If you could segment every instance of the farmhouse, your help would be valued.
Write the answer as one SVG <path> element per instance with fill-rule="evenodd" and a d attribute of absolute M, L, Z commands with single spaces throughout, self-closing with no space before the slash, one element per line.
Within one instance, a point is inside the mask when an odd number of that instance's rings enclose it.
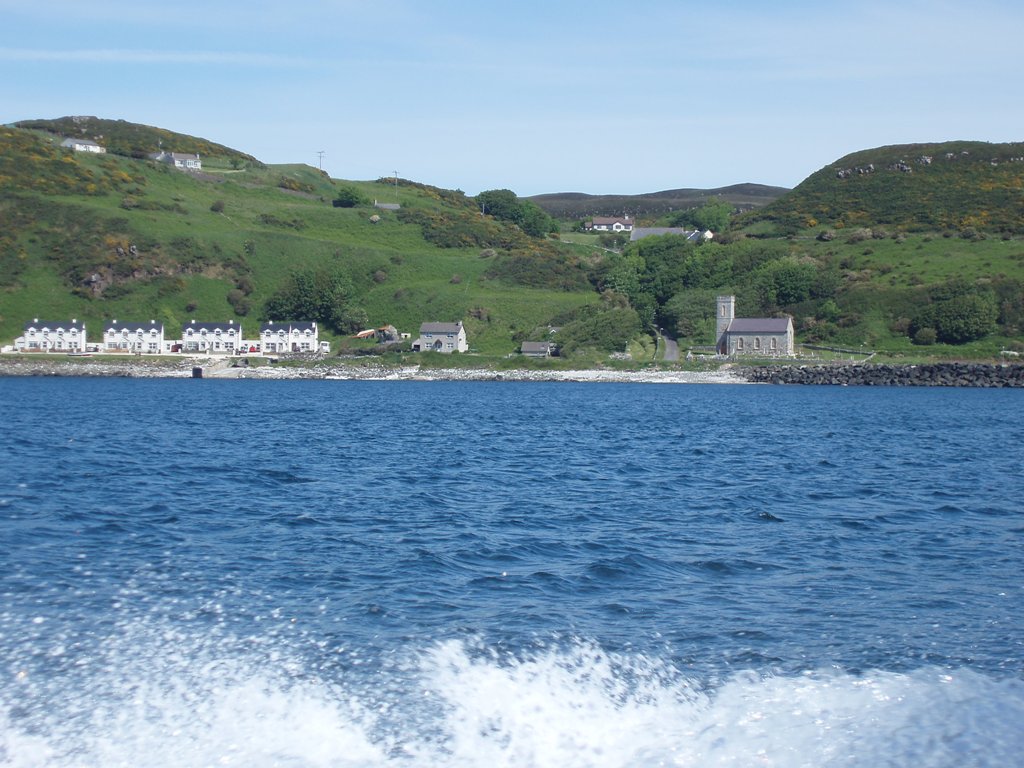
<path fill-rule="evenodd" d="M 242 325 L 234 325 L 233 320 L 226 323 L 207 322 L 199 323 L 193 320 L 182 327 L 182 351 L 188 353 L 196 353 L 233 354 L 240 346 L 242 338 Z"/>
<path fill-rule="evenodd" d="M 169 164 L 179 169 L 190 171 L 197 171 L 202 169 L 200 154 L 168 152 L 162 151 L 148 155 L 150 159 Z"/>
<path fill-rule="evenodd" d="M 717 301 L 716 336 L 716 348 L 718 353 L 726 356 L 747 355 L 762 357 L 795 356 L 794 331 L 792 318 L 735 318 L 735 296 L 718 296 Z"/>
<path fill-rule="evenodd" d="M 61 143 L 62 147 L 72 149 L 77 152 L 106 153 L 106 149 L 94 141 L 86 139 L 72 138 L 65 138 Z"/>
<path fill-rule="evenodd" d="M 116 319 L 111 321 L 105 326 L 103 334 L 103 347 L 104 351 L 116 353 L 160 354 L 164 349 L 164 326 L 153 320 L 148 323 L 119 323 Z"/>
<path fill-rule="evenodd" d="M 313 321 L 290 321 L 278 322 L 270 321 L 260 326 L 260 334 L 261 352 L 266 353 L 303 352 L 314 352 L 319 350 L 318 329 L 317 323 Z"/>
<path fill-rule="evenodd" d="M 586 224 L 585 228 L 589 230 L 611 232 L 631 232 L 634 227 L 633 221 L 628 215 L 623 217 L 594 217 L 591 221 Z"/>
<path fill-rule="evenodd" d="M 24 335 L 15 340 L 15 349 L 19 352 L 86 352 L 86 329 L 85 324 L 74 319 L 70 321 L 41 321 L 37 318 L 25 324 Z"/>
<path fill-rule="evenodd" d="M 434 351 L 449 354 L 455 352 L 468 352 L 468 344 L 465 329 L 461 321 L 453 323 L 435 322 L 422 323 L 420 327 L 420 336 L 412 344 L 412 351 Z"/>

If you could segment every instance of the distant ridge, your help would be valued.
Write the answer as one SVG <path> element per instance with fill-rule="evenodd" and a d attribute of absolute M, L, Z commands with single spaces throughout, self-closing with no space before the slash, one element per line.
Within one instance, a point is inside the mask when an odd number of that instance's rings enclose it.
<path fill-rule="evenodd" d="M 550 193 L 533 196 L 528 198 L 551 215 L 563 219 L 578 219 L 604 215 L 623 215 L 657 217 L 672 212 L 701 206 L 712 199 L 723 200 L 744 211 L 762 207 L 777 199 L 789 191 L 785 188 L 751 183 L 743 183 L 712 189 L 683 188 L 633 195 L 594 195 L 576 192 Z"/>

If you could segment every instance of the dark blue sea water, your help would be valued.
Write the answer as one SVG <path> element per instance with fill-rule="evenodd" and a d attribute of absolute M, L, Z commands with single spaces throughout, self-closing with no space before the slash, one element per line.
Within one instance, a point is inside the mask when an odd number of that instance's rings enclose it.
<path fill-rule="evenodd" d="M 0 766 L 1010 766 L 1024 761 L 1024 394 L 1018 391 L 677 385 L 78 379 L 0 379 Z"/>

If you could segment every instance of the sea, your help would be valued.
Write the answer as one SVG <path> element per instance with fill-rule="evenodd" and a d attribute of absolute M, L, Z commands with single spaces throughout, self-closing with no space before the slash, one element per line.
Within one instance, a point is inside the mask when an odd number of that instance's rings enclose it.
<path fill-rule="evenodd" d="M 1024 758 L 1024 396 L 1021 390 L 596 383 L 0 378 L 0 765 L 23 767 L 363 766 L 518 767 L 632 766 L 1021 766 Z"/>

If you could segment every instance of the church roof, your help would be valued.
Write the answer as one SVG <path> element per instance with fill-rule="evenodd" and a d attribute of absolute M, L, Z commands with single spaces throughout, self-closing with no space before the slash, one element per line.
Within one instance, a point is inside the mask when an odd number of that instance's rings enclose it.
<path fill-rule="evenodd" d="M 762 333 L 775 333 L 780 334 L 787 333 L 791 322 L 789 318 L 733 318 L 725 332 L 730 333 L 751 334 Z"/>

